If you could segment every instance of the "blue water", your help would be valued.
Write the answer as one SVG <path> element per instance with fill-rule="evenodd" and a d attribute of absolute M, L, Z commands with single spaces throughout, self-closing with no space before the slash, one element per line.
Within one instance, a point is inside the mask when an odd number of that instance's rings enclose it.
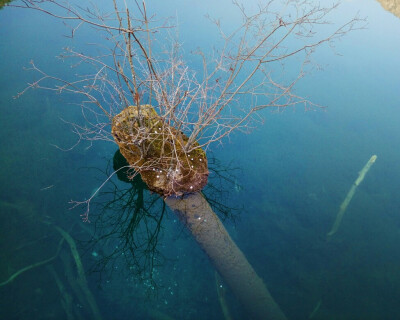
<path fill-rule="evenodd" d="M 205 192 L 213 203 L 219 203 L 219 214 L 231 235 L 247 257 L 289 319 L 335 319 L 400 319 L 400 254 L 397 246 L 400 241 L 400 147 L 400 18 L 386 11 L 374 0 L 345 1 L 331 17 L 338 25 L 358 14 L 367 18 L 368 24 L 365 29 L 352 32 L 336 43 L 334 50 L 324 46 L 314 53 L 313 62 L 323 70 L 312 69 L 296 88 L 296 92 L 328 108 L 305 111 L 301 105 L 281 112 L 261 111 L 264 121 L 249 134 L 234 133 L 220 145 L 213 146 L 208 155 L 213 160 L 210 184 Z M 86 273 L 87 282 L 104 319 L 162 319 L 167 316 L 177 319 L 224 319 L 217 295 L 214 270 L 207 258 L 173 213 L 164 208 L 162 200 L 138 184 L 134 188 L 114 177 L 93 200 L 90 216 L 91 223 L 83 223 L 80 215 L 86 210 L 82 206 L 72 209 L 71 200 L 82 201 L 90 197 L 112 171 L 116 145 L 107 141 L 82 142 L 69 151 L 62 151 L 75 145 L 78 139 L 67 122 L 82 122 L 76 97 L 56 95 L 48 91 L 31 90 L 16 100 L 12 98 L 35 78 L 35 74 L 24 69 L 32 59 L 41 68 L 68 78 L 75 72 L 56 57 L 66 45 L 89 50 L 86 43 L 104 41 L 94 31 L 84 29 L 74 40 L 65 36 L 70 30 L 59 21 L 34 11 L 9 8 L 0 11 L 0 180 L 0 284 L 20 269 L 58 255 L 49 263 L 30 269 L 0 288 L 0 319 L 68 319 L 65 310 L 74 310 L 87 320 L 93 316 L 76 280 L 76 266 L 69 247 L 65 242 L 57 252 L 61 236 L 54 227 L 59 226 L 74 238 Z M 197 60 L 190 61 L 190 51 L 200 47 L 211 51 L 215 33 L 205 14 L 220 18 L 227 27 L 233 27 L 238 18 L 229 1 L 175 1 L 148 3 L 148 10 L 158 17 L 175 16 L 179 24 L 179 36 L 189 61 L 197 68 Z M 378 157 L 353 197 L 337 233 L 328 241 L 326 236 L 347 193 L 368 160 L 374 153 Z M 245 319 L 247 314 L 227 288 L 226 299 L 235 319 Z M 136 234 L 130 233 L 131 215 L 139 206 L 144 219 Z M 61 303 L 67 297 L 71 298 L 69 308 Z M 156 235 L 148 242 L 148 229 Z M 133 251 L 128 248 L 131 243 L 137 244 Z M 109 6 L 105 0 L 99 6 Z"/>

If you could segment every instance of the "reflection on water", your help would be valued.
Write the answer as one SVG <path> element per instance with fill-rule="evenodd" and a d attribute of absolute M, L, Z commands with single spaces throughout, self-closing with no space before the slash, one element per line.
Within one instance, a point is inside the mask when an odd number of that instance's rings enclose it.
<path fill-rule="evenodd" d="M 311 88 L 316 99 L 329 106 L 327 112 L 292 112 L 271 115 L 265 112 L 266 125 L 250 135 L 235 136 L 215 153 L 223 164 L 233 160 L 242 171 L 219 186 L 209 185 L 210 201 L 231 219 L 231 206 L 244 208 L 234 224 L 227 218 L 224 224 L 254 266 L 290 319 L 372 319 L 399 319 L 400 253 L 398 246 L 400 239 L 399 196 L 400 185 L 399 154 L 400 129 L 398 125 L 400 99 L 398 87 L 400 40 L 395 30 L 400 30 L 400 20 L 394 18 L 391 27 L 384 24 L 388 16 L 375 0 L 362 0 L 356 10 L 371 10 L 367 15 L 373 15 L 368 31 L 360 31 L 337 45 L 343 56 L 331 58 L 325 71 L 305 80 L 304 87 Z M 0 149 L 0 284 L 19 274 L 0 288 L 0 319 L 92 319 L 96 308 L 88 291 L 92 292 L 103 319 L 223 319 L 222 306 L 228 306 L 234 319 L 244 319 L 242 310 L 230 292 L 216 289 L 225 287 L 216 277 L 206 257 L 172 213 L 162 210 L 162 202 L 145 190 L 133 190 L 131 184 L 113 180 L 95 199 L 91 224 L 80 223 L 80 210 L 68 210 L 70 199 L 84 199 L 105 179 L 109 161 L 114 155 L 116 145 L 98 143 L 88 148 L 84 145 L 66 153 L 54 148 L 53 143 L 66 148 L 75 142 L 74 137 L 59 119 L 61 115 L 69 120 L 79 118 L 60 97 L 35 91 L 17 100 L 11 98 L 32 78 L 22 68 L 32 59 L 42 59 L 49 70 L 58 70 L 52 59 L 65 43 L 65 37 L 56 45 L 46 37 L 58 27 L 54 23 L 30 12 L 13 11 L 5 6 L 0 12 L 0 113 L 0 135 L 3 142 Z M 326 242 L 326 234 L 332 226 L 341 204 L 359 171 L 371 154 L 377 154 L 379 159 L 358 188 L 334 237 Z M 185 41 L 198 41 L 195 37 L 201 31 L 191 29 L 183 14 L 182 23 L 193 35 Z M 87 288 L 77 266 L 76 249 L 86 272 Z M 60 227 L 76 241 L 69 244 L 55 226 Z M 381 2 L 383 7 L 398 13 L 398 5 Z M 215 177 L 225 173 L 222 169 L 210 173 Z M 138 234 L 129 233 L 141 223 Z M 345 3 L 350 7 L 356 0 Z"/>
<path fill-rule="evenodd" d="M 392 13 L 398 17 L 400 18 L 400 1 L 398 0 L 377 0 L 382 6 L 384 9 Z"/>

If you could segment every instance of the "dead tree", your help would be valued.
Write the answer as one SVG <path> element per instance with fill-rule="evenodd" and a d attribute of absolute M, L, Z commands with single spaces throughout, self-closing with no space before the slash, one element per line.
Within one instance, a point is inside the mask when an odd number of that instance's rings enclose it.
<path fill-rule="evenodd" d="M 82 114 L 86 121 L 84 126 L 71 124 L 80 139 L 115 141 L 132 169 L 132 175 L 140 174 L 151 190 L 158 193 L 186 225 L 224 279 L 251 314 L 258 319 L 286 319 L 284 315 L 241 251 L 232 240 L 199 191 L 207 184 L 208 173 L 206 152 L 211 143 L 219 143 L 234 130 L 248 131 L 259 118 L 258 111 L 267 108 L 283 109 L 301 104 L 306 108 L 321 107 L 294 92 L 293 87 L 305 75 L 310 56 L 316 48 L 324 44 L 333 45 L 334 41 L 360 26 L 358 17 L 336 28 L 329 20 L 329 15 L 338 5 L 323 7 L 313 1 L 267 0 L 251 11 L 235 0 L 233 4 L 241 15 L 241 20 L 235 29 L 227 32 L 219 20 L 210 19 L 221 40 L 212 53 L 199 50 L 194 53 L 202 62 L 202 70 L 194 70 L 185 61 L 179 40 L 174 38 L 174 24 L 170 19 L 157 20 L 148 13 L 145 2 L 135 1 L 133 7 L 121 6 L 114 0 L 114 10 L 110 13 L 103 13 L 96 7 L 75 6 L 60 0 L 25 0 L 12 4 L 17 7 L 40 11 L 63 21 L 71 27 L 71 37 L 83 27 L 93 27 L 103 35 L 103 42 L 97 46 L 97 55 L 86 54 L 71 48 L 66 48 L 63 59 L 71 58 L 90 65 L 94 72 L 69 80 L 49 74 L 32 63 L 32 68 L 41 76 L 20 94 L 31 88 L 40 88 L 82 96 Z M 278 68 L 294 57 L 301 59 L 296 73 L 291 72 L 289 79 L 283 80 Z M 90 200 L 74 203 L 88 205 L 83 219 L 88 220 Z"/>

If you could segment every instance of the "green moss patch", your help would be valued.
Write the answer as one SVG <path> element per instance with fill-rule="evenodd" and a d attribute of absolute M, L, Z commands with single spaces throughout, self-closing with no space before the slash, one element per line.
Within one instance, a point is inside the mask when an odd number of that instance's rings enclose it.
<path fill-rule="evenodd" d="M 165 196 L 176 195 L 181 195 L 198 191 L 202 189 L 207 183 L 209 171 L 208 170 L 206 154 L 200 147 L 196 148 L 199 144 L 194 145 L 195 149 L 190 152 L 185 152 L 184 147 L 188 140 L 187 136 L 181 132 L 170 126 L 160 117 L 151 105 L 142 105 L 138 108 L 137 106 L 129 106 L 113 118 L 112 125 L 112 133 L 115 140 L 119 146 L 121 153 L 135 170 L 140 173 L 143 180 L 151 190 Z"/>

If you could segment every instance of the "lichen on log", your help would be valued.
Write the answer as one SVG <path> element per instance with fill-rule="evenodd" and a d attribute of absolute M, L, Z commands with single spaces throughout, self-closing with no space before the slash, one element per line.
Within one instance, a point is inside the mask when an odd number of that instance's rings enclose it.
<path fill-rule="evenodd" d="M 188 153 L 184 147 L 189 139 L 185 134 L 171 126 L 162 119 L 151 105 L 140 105 L 140 107 L 134 106 L 127 107 L 114 117 L 112 121 L 112 134 L 120 149 L 121 154 L 125 157 L 131 167 L 138 172 L 151 191 L 158 193 L 164 196 L 179 195 L 200 191 L 206 185 L 209 174 L 206 155 L 196 142 Z"/>

